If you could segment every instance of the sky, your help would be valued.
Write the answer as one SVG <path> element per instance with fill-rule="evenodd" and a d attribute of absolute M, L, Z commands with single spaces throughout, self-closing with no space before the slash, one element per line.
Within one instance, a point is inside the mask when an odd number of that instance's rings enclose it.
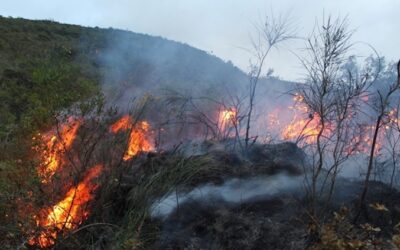
<path fill-rule="evenodd" d="M 398 17 L 400 9 L 400 0 L 252 0 L 96 0 L 1 0 L 0 7 L 0 15 L 33 19 L 48 19 L 64 23 L 92 26 L 118 28 L 158 36 L 185 43 L 208 52 L 234 64 L 245 71 L 249 70 L 249 60 L 251 56 L 248 51 L 251 47 L 251 39 L 255 33 L 255 25 L 261 24 L 265 16 L 269 14 L 290 16 L 298 36 L 303 38 L 310 35 L 316 21 L 329 14 L 333 16 L 348 17 L 350 28 L 355 30 L 352 41 L 356 44 L 351 53 L 364 57 L 373 53 L 365 43 L 372 45 L 380 54 L 391 60 L 400 59 L 400 18 Z M 273 68 L 276 75 L 288 80 L 300 80 L 303 76 L 303 72 L 297 56 L 305 45 L 302 39 L 289 41 L 270 54 L 266 64 L 266 68 Z"/>

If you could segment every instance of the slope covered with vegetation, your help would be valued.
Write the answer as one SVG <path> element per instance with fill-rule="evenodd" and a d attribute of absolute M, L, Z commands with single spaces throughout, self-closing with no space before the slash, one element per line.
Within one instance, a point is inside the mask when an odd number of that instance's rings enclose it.
<path fill-rule="evenodd" d="M 266 79 L 262 77 L 264 61 L 274 44 L 283 33 L 285 25 L 278 26 L 277 30 L 266 25 L 266 34 L 275 34 L 277 40 L 266 35 L 268 47 L 255 47 L 260 56 L 247 75 L 231 64 L 205 52 L 186 45 L 161 38 L 114 29 L 90 28 L 47 21 L 35 21 L 0 17 L 0 244 L 6 248 L 105 249 L 319 249 L 396 249 L 399 244 L 399 192 L 395 189 L 397 181 L 398 144 L 400 136 L 398 92 L 400 88 L 400 65 L 387 65 L 382 58 L 367 58 L 365 67 L 360 68 L 354 57 L 346 58 L 350 33 L 346 33 L 346 22 L 327 20 L 308 45 L 313 61 L 304 64 L 309 73 L 304 85 L 284 82 L 268 74 Z M 348 159 L 354 159 L 369 170 L 364 181 L 342 178 L 340 170 L 352 164 Z M 390 185 L 373 172 L 381 166 L 392 171 Z M 386 142 L 395 140 L 388 155 L 374 155 Z M 354 125 L 363 126 L 355 132 Z M 369 158 L 367 165 L 362 158 Z"/>
<path fill-rule="evenodd" d="M 216 57 L 187 45 L 156 37 L 121 30 L 94 28 L 63 24 L 51 21 L 34 21 L 18 18 L 0 17 L 0 223 L 0 234 L 15 236 L 18 229 L 19 218 L 13 211 L 16 197 L 28 200 L 30 191 L 37 191 L 38 185 L 35 169 L 37 163 L 32 158 L 32 139 L 37 133 L 47 131 L 55 122 L 55 115 L 75 103 L 97 97 L 102 99 L 101 89 L 107 86 L 118 86 L 110 95 L 114 101 L 120 99 L 122 94 L 140 88 L 148 88 L 154 85 L 177 85 L 190 89 L 205 83 L 211 91 L 213 86 L 223 83 L 228 84 L 232 83 L 237 84 L 247 76 L 230 63 L 226 63 Z"/>
<path fill-rule="evenodd" d="M 48 124 L 54 112 L 66 107 L 79 100 L 84 99 L 98 92 L 100 84 L 106 82 L 110 85 L 121 82 L 125 83 L 125 87 L 132 85 L 180 84 L 191 88 L 201 83 L 211 85 L 230 82 L 237 83 L 238 79 L 243 80 L 244 74 L 231 64 L 225 63 L 219 59 L 204 52 L 186 45 L 166 40 L 162 38 L 111 29 L 89 28 L 73 25 L 67 25 L 49 21 L 34 21 L 0 17 L 0 51 L 1 107 L 0 138 L 1 142 L 8 142 L 15 139 L 16 134 L 20 134 L 22 129 L 26 132 L 32 132 Z"/>

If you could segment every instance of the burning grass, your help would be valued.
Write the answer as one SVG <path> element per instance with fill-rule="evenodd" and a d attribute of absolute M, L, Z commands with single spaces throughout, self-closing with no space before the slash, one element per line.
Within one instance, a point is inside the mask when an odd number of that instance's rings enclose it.
<path fill-rule="evenodd" d="M 229 128 L 233 126 L 237 126 L 238 124 L 238 117 L 237 110 L 234 108 L 228 108 L 230 109 L 225 109 L 220 111 L 219 113 L 218 120 L 218 126 L 221 133 L 226 133 Z"/>
<path fill-rule="evenodd" d="M 70 149 L 75 139 L 78 130 L 82 123 L 82 121 L 78 119 L 74 119 L 73 117 L 69 117 L 65 123 L 63 123 L 58 127 L 50 131 L 41 137 L 44 148 L 40 147 L 35 147 L 35 150 L 39 153 L 42 160 L 41 164 L 38 168 L 38 174 L 41 179 L 42 183 L 48 183 L 56 172 L 60 169 L 65 161 L 65 157 L 66 152 Z"/>
<path fill-rule="evenodd" d="M 54 129 L 42 136 L 39 144 L 32 149 L 39 154 L 40 163 L 37 169 L 45 194 L 51 198 L 51 202 L 47 201 L 34 217 L 38 232 L 28 240 L 30 246 L 45 248 L 53 247 L 58 241 L 59 236 L 67 236 L 89 218 L 97 189 L 104 184 L 95 182 L 103 173 L 109 171 L 101 161 L 89 167 L 92 162 L 100 161 L 95 156 L 105 143 L 115 140 L 115 133 L 126 132 L 126 147 L 108 147 L 109 155 L 123 155 L 122 160 L 127 162 L 131 160 L 141 152 L 147 152 L 153 149 L 150 134 L 150 125 L 145 121 L 134 123 L 132 118 L 127 115 L 110 125 L 104 136 L 93 136 L 101 133 L 101 129 L 94 133 L 88 133 L 91 127 L 96 125 L 91 121 L 91 125 L 84 126 L 84 119 L 77 119 L 70 117 Z M 121 167 L 115 171 L 121 171 Z M 122 153 L 117 151 L 123 149 Z M 80 151 L 85 154 L 76 153 Z"/>
<path fill-rule="evenodd" d="M 100 176 L 103 168 L 100 164 L 88 170 L 83 180 L 77 185 L 71 188 L 66 194 L 64 198 L 53 206 L 52 207 L 43 209 L 37 217 L 37 225 L 43 230 L 38 237 L 31 238 L 28 242 L 29 245 L 36 246 L 43 248 L 47 248 L 53 246 L 59 233 L 67 233 L 74 229 L 75 229 L 87 219 L 90 213 L 88 209 L 90 201 L 94 199 L 94 193 L 99 185 L 94 183 L 94 179 Z"/>
<path fill-rule="evenodd" d="M 127 114 L 110 126 L 110 132 L 114 133 L 114 134 L 118 133 L 122 131 L 129 131 L 129 137 L 127 149 L 123 157 L 123 161 L 128 161 L 141 152 L 149 152 L 155 149 L 154 148 L 151 138 L 150 140 L 150 125 L 147 121 L 143 121 L 136 123 L 132 122 L 132 117 Z"/>
<path fill-rule="evenodd" d="M 154 131 L 148 120 L 139 117 L 114 115 L 103 120 L 96 117 L 86 120 L 82 119 L 70 119 L 44 136 L 43 150 L 35 150 L 40 153 L 39 175 L 44 186 L 51 187 L 59 181 L 66 183 L 55 186 L 57 193 L 50 201 L 44 202 L 34 218 L 39 231 L 28 235 L 30 246 L 45 248 L 49 247 L 82 248 L 92 247 L 103 248 L 116 244 L 118 248 L 151 247 L 158 238 L 159 222 L 151 218 L 151 206 L 157 200 L 174 193 L 188 192 L 198 186 L 207 183 L 221 185 L 228 178 L 244 178 L 260 175 L 274 175 L 283 172 L 289 175 L 302 175 L 304 153 L 293 143 L 283 143 L 276 145 L 261 145 L 255 141 L 246 153 L 242 152 L 236 144 L 240 139 L 230 135 L 229 131 L 239 125 L 238 116 L 236 109 L 225 109 L 220 112 L 213 112 L 220 130 L 228 135 L 223 142 L 208 140 L 203 141 L 201 146 L 203 153 L 189 156 L 182 151 L 191 152 L 182 144 L 169 152 L 155 152 Z M 307 116 L 299 105 L 293 119 L 288 123 L 278 121 L 274 123 L 282 129 L 281 134 L 285 139 L 297 141 L 301 137 L 306 144 L 313 144 L 320 128 L 320 120 L 317 115 Z M 80 242 L 62 240 L 72 235 Z M 92 224 L 83 224 L 100 221 L 107 223 L 92 223 L 96 227 L 88 229 Z M 294 101 L 301 102 L 301 96 L 296 96 Z M 93 183 L 101 175 L 101 183 Z M 74 156 L 67 158 L 69 152 Z M 332 129 L 327 125 L 328 133 Z M 74 174 L 78 176 L 64 178 Z"/>

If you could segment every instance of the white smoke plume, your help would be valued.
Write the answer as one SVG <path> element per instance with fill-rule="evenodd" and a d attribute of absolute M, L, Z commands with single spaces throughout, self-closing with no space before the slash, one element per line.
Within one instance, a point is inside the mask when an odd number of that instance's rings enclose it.
<path fill-rule="evenodd" d="M 151 208 L 151 215 L 154 217 L 159 217 L 163 218 L 167 217 L 174 212 L 177 207 L 187 201 L 192 201 L 194 200 L 204 202 L 217 199 L 226 202 L 234 204 L 238 204 L 246 202 L 250 200 L 262 200 L 272 198 L 283 193 L 290 194 L 297 194 L 303 192 L 304 176 L 289 176 L 285 174 L 278 174 L 280 175 L 268 176 L 259 176 L 245 179 L 233 178 L 226 181 L 221 185 L 207 184 L 199 187 L 187 193 L 178 193 L 172 192 L 154 203 Z"/>

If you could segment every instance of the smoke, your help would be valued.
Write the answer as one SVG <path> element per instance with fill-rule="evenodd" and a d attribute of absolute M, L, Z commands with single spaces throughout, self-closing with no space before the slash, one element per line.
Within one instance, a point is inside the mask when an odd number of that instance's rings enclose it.
<path fill-rule="evenodd" d="M 112 106 L 118 106 L 121 113 L 127 113 L 132 107 L 132 100 L 142 98 L 146 93 L 156 97 L 157 103 L 148 109 L 144 115 L 156 132 L 161 130 L 158 143 L 164 150 L 187 140 L 204 139 L 209 132 L 209 125 L 218 120 L 218 113 L 223 106 L 230 107 L 233 100 L 239 101 L 242 112 L 237 116 L 246 117 L 249 77 L 231 64 L 205 52 L 187 45 L 157 37 L 110 29 L 106 32 L 107 38 L 102 49 L 96 55 L 96 59 L 103 73 L 102 82 L 102 88 L 108 104 Z M 295 83 L 282 81 L 277 78 L 261 78 L 257 88 L 256 103 L 251 123 L 251 136 L 259 142 L 282 141 L 282 129 L 295 120 L 295 116 L 307 119 L 308 113 L 302 112 L 294 113 L 295 105 L 289 93 L 295 89 Z M 365 164 L 365 157 L 358 156 L 349 160 L 341 173 L 344 176 L 359 177 L 360 171 Z M 393 67 L 385 66 L 385 70 L 382 74 L 382 79 L 372 87 L 385 86 L 395 78 Z M 379 68 L 378 61 L 369 59 L 368 68 Z M 170 106 L 171 102 L 165 101 L 172 96 L 176 102 L 178 96 L 184 98 Z M 352 62 L 345 65 L 346 69 L 361 67 Z M 199 117 L 209 123 L 205 126 L 198 121 Z M 197 107 L 183 107 L 189 103 Z M 238 126 L 244 126 L 245 122 L 241 122 Z M 367 113 L 373 113 L 369 109 Z M 297 138 L 288 138 L 294 140 Z"/>
<path fill-rule="evenodd" d="M 106 33 L 106 39 L 102 47 L 96 55 L 96 61 L 102 73 L 101 86 L 108 105 L 119 109 L 120 113 L 128 113 L 134 105 L 133 100 L 139 100 L 145 96 L 152 96 L 155 100 L 143 115 L 142 119 L 148 120 L 153 128 L 164 131 L 159 143 L 165 149 L 183 141 L 195 139 L 209 133 L 209 127 L 218 121 L 218 113 L 225 107 L 232 107 L 234 102 L 241 102 L 242 110 L 246 110 L 249 79 L 247 75 L 229 62 L 225 62 L 215 56 L 185 44 L 147 35 L 109 29 Z M 261 79 L 257 93 L 257 106 L 252 131 L 261 137 L 269 133 L 266 129 L 268 121 L 265 115 L 275 108 L 278 102 L 288 101 L 291 97 L 280 98 L 293 84 L 277 80 L 268 82 Z M 203 120 L 207 125 L 200 123 L 199 119 Z"/>
<path fill-rule="evenodd" d="M 296 195 L 303 192 L 303 186 L 304 176 L 289 176 L 285 174 L 281 174 L 273 176 L 261 176 L 243 179 L 233 178 L 226 181 L 221 185 L 207 184 L 199 187 L 187 193 L 176 193 L 172 192 L 154 203 L 151 208 L 151 216 L 166 218 L 178 208 L 182 204 L 189 201 L 197 201 L 201 203 L 211 202 L 217 200 L 237 205 L 245 202 L 269 199 L 280 195 L 283 193 Z"/>
<path fill-rule="evenodd" d="M 245 74 L 231 64 L 224 62 L 220 59 L 205 52 L 181 43 L 171 41 L 164 38 L 115 30 L 109 30 L 105 49 L 100 52 L 97 59 L 104 69 L 102 88 L 109 102 L 122 108 L 126 107 L 133 98 L 142 96 L 145 92 L 156 95 L 164 94 L 166 90 L 183 92 L 195 96 L 219 97 L 228 89 L 234 92 L 238 86 L 246 80 Z"/>

